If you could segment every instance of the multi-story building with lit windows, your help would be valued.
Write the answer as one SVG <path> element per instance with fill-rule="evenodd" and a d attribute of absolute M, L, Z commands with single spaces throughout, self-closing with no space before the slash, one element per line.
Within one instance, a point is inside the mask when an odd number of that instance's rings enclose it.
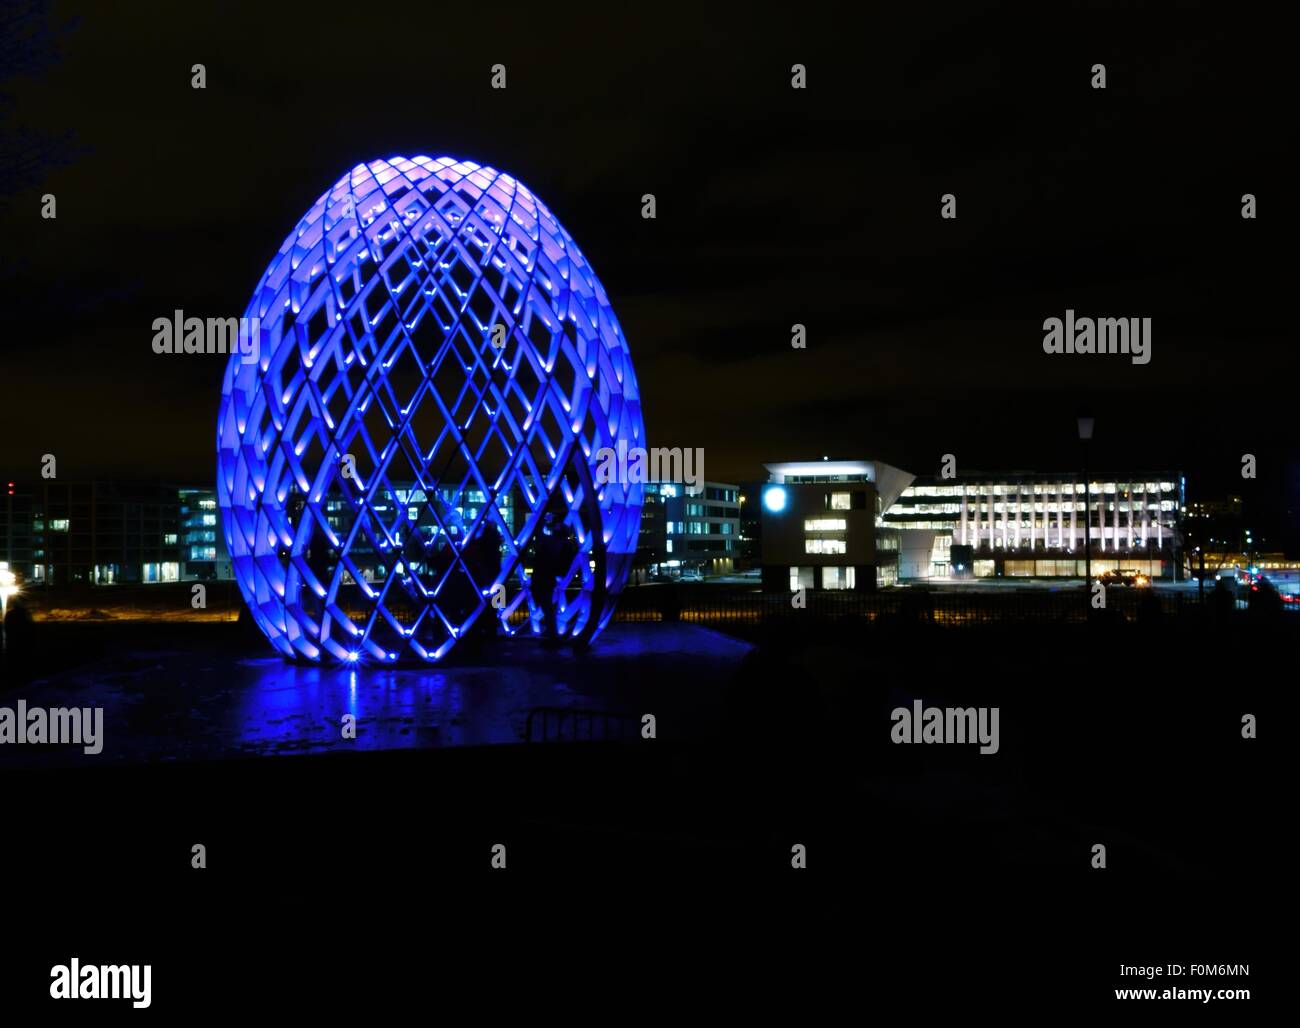
<path fill-rule="evenodd" d="M 683 488 L 681 494 L 670 499 L 665 506 L 667 533 L 667 559 L 681 560 L 683 568 L 699 570 L 707 575 L 733 572 L 740 545 L 740 488 L 736 484 L 705 482 L 697 494 Z"/>
<path fill-rule="evenodd" d="M 919 477 L 878 461 L 824 461 L 766 465 L 770 479 L 762 488 L 762 559 L 764 589 L 867 589 L 897 581 L 997 577 L 1083 577 L 1089 524 L 1093 576 L 1112 570 L 1137 572 L 1155 579 L 1183 578 L 1183 515 L 1185 487 L 1181 473 L 1139 472 L 1091 475 L 1087 486 L 1070 473 L 970 473 L 954 479 Z"/>
<path fill-rule="evenodd" d="M 231 564 L 219 524 L 216 494 L 213 489 L 180 489 L 179 494 L 180 501 L 179 518 L 179 537 L 182 577 L 188 579 L 232 578 Z"/>
<path fill-rule="evenodd" d="M 636 558 L 631 581 L 635 584 L 643 583 L 653 568 L 657 575 L 659 566 L 665 560 L 666 526 L 665 503 L 680 486 L 666 483 L 652 482 L 644 485 Z"/>
<path fill-rule="evenodd" d="M 0 559 L 7 559 L 26 585 L 41 585 L 151 583 L 231 577 L 230 565 L 219 527 L 215 491 L 154 483 L 107 481 L 66 482 L 58 479 L 8 484 L 0 514 Z"/>
<path fill-rule="evenodd" d="M 15 483 L 0 530 L 7 548 L 19 539 L 11 564 L 27 585 L 73 583 L 109 585 L 125 582 L 178 581 L 180 577 L 178 532 L 179 490 L 158 484 L 94 481 L 69 483 L 58 479 Z"/>
<path fill-rule="evenodd" d="M 675 577 L 684 573 L 721 574 L 733 571 L 740 552 L 740 486 L 728 483 L 703 482 L 696 493 L 681 483 L 650 483 L 646 485 L 638 549 L 637 567 L 659 577 Z"/>
<path fill-rule="evenodd" d="M 884 523 L 900 530 L 900 579 L 986 577 L 1081 577 L 1085 572 L 1086 526 L 1090 525 L 1093 576 L 1112 570 L 1133 570 L 1153 578 L 1182 578 L 1182 516 L 1185 490 L 1182 475 L 1169 472 L 1132 472 L 1117 474 L 1092 474 L 1088 486 L 1071 474 L 1015 473 L 969 473 L 955 479 L 916 478 L 883 513 Z"/>
<path fill-rule="evenodd" d="M 886 524 L 881 516 L 912 481 L 913 475 L 878 461 L 822 461 L 765 464 L 769 477 L 761 489 L 762 581 L 766 591 L 793 591 L 800 588 L 868 591 L 897 580 L 899 532 Z"/>

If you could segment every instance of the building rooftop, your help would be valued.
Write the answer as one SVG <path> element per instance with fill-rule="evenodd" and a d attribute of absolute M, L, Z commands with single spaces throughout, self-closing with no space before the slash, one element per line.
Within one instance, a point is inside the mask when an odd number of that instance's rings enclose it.
<path fill-rule="evenodd" d="M 789 478 L 824 477 L 828 480 L 839 479 L 844 480 L 859 476 L 874 484 L 883 508 L 887 509 L 915 479 L 915 475 L 880 461 L 844 460 L 823 459 L 819 461 L 804 461 L 772 463 L 763 465 L 769 474 L 769 481 L 773 483 L 785 483 Z"/>

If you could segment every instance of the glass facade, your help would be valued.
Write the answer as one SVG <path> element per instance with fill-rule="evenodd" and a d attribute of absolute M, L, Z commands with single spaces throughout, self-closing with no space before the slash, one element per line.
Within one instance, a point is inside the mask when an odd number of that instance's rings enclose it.
<path fill-rule="evenodd" d="M 1070 475 L 970 476 L 961 481 L 915 480 L 883 515 L 884 523 L 908 532 L 937 532 L 930 569 L 916 573 L 918 577 L 946 577 L 951 570 L 947 552 L 952 545 L 970 547 L 974 555 L 972 574 L 981 578 L 991 557 L 998 572 L 1011 577 L 1052 577 L 1080 575 L 1081 558 L 1089 535 L 1095 575 L 1103 560 L 1120 569 L 1160 568 L 1152 577 L 1171 576 L 1178 565 L 1183 504 L 1182 476 L 1166 472 L 1091 476 L 1087 485 Z"/>
<path fill-rule="evenodd" d="M 738 485 L 704 482 L 698 494 L 689 494 L 680 486 L 664 486 L 675 493 L 664 500 L 665 519 L 662 552 L 671 556 L 671 561 L 652 562 L 651 571 L 655 577 L 672 578 L 687 572 L 706 574 L 728 573 L 734 569 L 739 552 L 740 489 Z"/>

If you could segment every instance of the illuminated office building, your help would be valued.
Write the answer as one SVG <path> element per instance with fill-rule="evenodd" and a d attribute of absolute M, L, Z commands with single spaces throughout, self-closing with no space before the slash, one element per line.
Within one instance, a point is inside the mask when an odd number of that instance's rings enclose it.
<path fill-rule="evenodd" d="M 1184 482 L 1181 474 L 1166 472 L 1093 474 L 1088 488 L 1069 473 L 971 473 L 955 479 L 916 478 L 883 514 L 884 523 L 901 531 L 899 577 L 905 579 L 984 577 L 1081 577 L 1085 572 L 1085 526 L 1090 518 L 1093 576 L 1112 570 L 1132 570 L 1153 578 L 1182 578 L 1181 518 L 1184 505 Z"/>
<path fill-rule="evenodd" d="M 885 523 L 882 516 L 913 479 L 912 475 L 880 461 L 816 461 L 766 464 L 769 479 L 761 488 L 762 582 L 765 591 L 793 591 L 800 588 L 869 591 L 897 580 L 900 532 Z"/>
<path fill-rule="evenodd" d="M 18 481 L 7 488 L 0 514 L 0 560 L 7 560 L 26 586 L 149 584 L 232 577 L 223 541 L 217 538 L 215 490 L 155 483 L 103 480 L 80 482 L 40 480 L 34 483 Z"/>
<path fill-rule="evenodd" d="M 876 461 L 814 461 L 766 465 L 770 478 L 761 491 L 764 589 L 869 589 L 879 585 L 931 579 L 1081 577 L 1085 574 L 1086 525 L 1090 525 L 1093 576 L 1112 570 L 1137 572 L 1158 580 L 1183 578 L 1183 516 L 1185 488 L 1181 474 L 1166 471 L 1093 474 L 1088 488 L 1069 473 L 971 473 L 957 478 L 919 477 Z"/>
<path fill-rule="evenodd" d="M 234 576 L 227 549 L 217 525 L 217 501 L 215 488 L 188 488 L 179 490 L 179 533 L 181 577 L 185 579 L 228 580 Z"/>
<path fill-rule="evenodd" d="M 684 573 L 697 572 L 704 576 L 730 573 L 735 570 L 740 553 L 740 486 L 731 483 L 703 482 L 694 495 L 681 483 L 655 483 L 646 484 L 636 564 L 651 577 L 677 577 Z"/>

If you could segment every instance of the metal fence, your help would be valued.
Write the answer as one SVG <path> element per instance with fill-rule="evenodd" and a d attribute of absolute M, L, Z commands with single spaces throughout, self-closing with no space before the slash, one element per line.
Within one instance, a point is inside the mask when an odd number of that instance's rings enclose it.
<path fill-rule="evenodd" d="M 614 621 L 637 623 L 672 621 L 701 624 L 725 630 L 729 627 L 754 627 L 791 618 L 921 622 L 950 626 L 1011 623 L 1081 623 L 1101 617 L 1133 622 L 1150 618 L 1169 619 L 1199 616 L 1214 609 L 1208 592 L 1203 604 L 1197 594 L 1144 589 L 1108 590 L 1105 611 L 1096 611 L 1081 586 L 1077 590 L 1006 592 L 932 592 L 890 589 L 876 593 L 808 591 L 803 594 L 804 607 L 795 608 L 793 595 L 705 585 L 633 588 L 621 595 Z"/>

